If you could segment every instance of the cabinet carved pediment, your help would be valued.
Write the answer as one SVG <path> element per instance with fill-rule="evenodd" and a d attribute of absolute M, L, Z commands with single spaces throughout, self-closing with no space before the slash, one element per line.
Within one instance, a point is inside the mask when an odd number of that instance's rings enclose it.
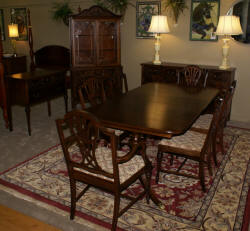
<path fill-rule="evenodd" d="M 100 17 L 98 18 L 105 17 L 115 17 L 119 18 L 122 16 L 118 15 L 117 15 L 108 10 L 96 5 L 89 8 L 90 9 L 85 9 L 83 10 L 79 13 L 75 15 L 70 16 L 72 17 L 75 18 L 90 17 L 88 18 L 94 17 L 92 18 Z"/>

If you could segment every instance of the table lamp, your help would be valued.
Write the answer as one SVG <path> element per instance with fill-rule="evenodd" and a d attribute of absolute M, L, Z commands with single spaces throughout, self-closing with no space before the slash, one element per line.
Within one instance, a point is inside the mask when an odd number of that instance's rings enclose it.
<path fill-rule="evenodd" d="M 155 43 L 155 58 L 153 62 L 155 64 L 161 64 L 159 53 L 160 49 L 160 34 L 164 33 L 168 33 L 170 32 L 167 19 L 167 16 L 159 15 L 154 15 L 156 16 L 152 16 L 150 27 L 149 26 L 148 32 L 155 33 L 156 42 Z"/>
<path fill-rule="evenodd" d="M 239 17 L 232 15 L 227 15 L 225 16 L 221 16 L 219 17 L 219 21 L 216 32 L 214 32 L 218 35 L 220 35 L 224 36 L 222 40 L 223 40 L 222 55 L 222 64 L 218 67 L 221 69 L 226 69 L 230 68 L 229 55 L 229 42 L 231 38 L 230 36 L 233 35 L 238 35 L 243 33 L 241 27 Z"/>
<path fill-rule="evenodd" d="M 18 28 L 18 24 L 13 24 L 13 23 L 9 25 L 8 26 L 9 36 L 11 39 L 13 49 L 14 53 L 14 57 L 16 57 L 17 56 L 16 51 L 16 42 L 15 38 L 19 37 Z"/>

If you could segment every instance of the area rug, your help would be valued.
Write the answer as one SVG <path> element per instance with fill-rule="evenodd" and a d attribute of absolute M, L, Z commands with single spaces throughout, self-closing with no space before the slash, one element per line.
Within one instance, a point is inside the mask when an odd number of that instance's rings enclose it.
<path fill-rule="evenodd" d="M 217 231 L 241 230 L 244 215 L 244 211 L 248 211 L 246 203 L 250 179 L 249 163 L 250 151 L 250 131 L 236 128 L 227 128 L 225 134 L 225 143 L 226 155 L 218 155 L 219 163 L 218 167 L 213 166 L 213 176 L 209 176 L 207 169 L 206 172 L 206 182 L 207 192 L 203 193 L 198 180 L 166 174 L 161 174 L 159 184 L 155 184 L 155 168 L 153 169 L 152 184 L 152 188 L 159 200 L 163 203 L 165 208 L 161 209 L 152 203 L 149 204 L 143 199 L 136 204 L 118 219 L 118 230 L 148 231 L 183 230 L 219 230 Z M 66 166 L 64 160 L 61 145 L 57 145 L 12 168 L 0 174 L 0 189 L 23 199 L 31 201 L 36 204 L 46 208 L 69 218 L 70 198 L 70 189 Z M 113 196 L 103 192 L 94 188 L 91 188 L 86 194 L 77 204 L 77 209 L 75 222 L 94 228 L 96 230 L 108 230 L 112 221 L 113 207 Z M 157 146 L 158 140 L 154 139 L 147 139 L 147 154 L 151 160 L 154 167 L 157 151 Z M 189 173 L 196 174 L 198 169 L 198 164 L 192 161 L 188 161 L 185 165 L 184 171 Z M 125 193 L 135 195 L 142 189 L 137 181 Z M 176 168 L 183 159 L 179 158 L 174 160 L 174 164 L 170 168 Z M 169 158 L 166 156 L 163 166 L 169 168 Z M 74 151 L 75 159 L 79 155 L 76 148 Z M 79 191 L 84 185 L 78 184 Z M 122 206 L 126 203 L 123 200 Z"/>

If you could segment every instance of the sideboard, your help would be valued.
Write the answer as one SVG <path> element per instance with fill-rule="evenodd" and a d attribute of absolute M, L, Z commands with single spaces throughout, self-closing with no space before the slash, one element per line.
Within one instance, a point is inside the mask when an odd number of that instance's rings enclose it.
<path fill-rule="evenodd" d="M 163 63 L 159 65 L 156 65 L 151 62 L 142 63 L 141 76 L 141 85 L 150 82 L 160 82 L 173 83 L 177 83 L 177 71 L 182 69 L 186 66 L 191 64 L 171 63 Z M 236 68 L 230 68 L 225 70 L 219 69 L 219 66 L 198 65 L 203 71 L 203 75 L 204 81 L 206 86 L 214 87 L 219 89 L 223 92 L 223 89 L 228 89 L 234 80 L 235 78 L 235 74 Z M 213 104 L 207 109 L 210 113 L 213 109 Z M 228 116 L 228 120 L 230 117 L 230 110 Z"/>

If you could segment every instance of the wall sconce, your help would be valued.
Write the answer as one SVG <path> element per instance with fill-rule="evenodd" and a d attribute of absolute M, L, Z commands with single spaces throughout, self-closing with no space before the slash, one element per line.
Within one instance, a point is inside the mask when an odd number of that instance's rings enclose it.
<path fill-rule="evenodd" d="M 11 39 L 13 49 L 14 53 L 14 57 L 16 57 L 17 56 L 16 51 L 16 42 L 15 38 L 19 37 L 18 28 L 18 24 L 13 24 L 13 23 L 9 25 L 8 26 L 9 36 Z"/>
<path fill-rule="evenodd" d="M 167 19 L 167 16 L 159 15 L 155 15 L 157 16 L 152 16 L 150 27 L 149 26 L 148 32 L 155 33 L 156 42 L 155 43 L 155 58 L 153 62 L 155 64 L 161 64 L 159 53 L 160 49 L 160 34 L 164 33 L 168 33 L 170 32 Z"/>
<path fill-rule="evenodd" d="M 238 35 L 243 33 L 242 30 L 240 23 L 239 17 L 232 15 L 227 15 L 225 16 L 221 16 L 219 17 L 219 21 L 216 32 L 214 32 L 218 35 L 223 35 L 224 37 L 222 38 L 223 42 L 222 53 L 222 64 L 218 67 L 221 69 L 226 69 L 230 68 L 230 64 L 228 56 L 229 56 L 229 51 L 230 47 L 229 46 L 229 42 L 231 38 L 230 36 L 233 35 Z"/>

